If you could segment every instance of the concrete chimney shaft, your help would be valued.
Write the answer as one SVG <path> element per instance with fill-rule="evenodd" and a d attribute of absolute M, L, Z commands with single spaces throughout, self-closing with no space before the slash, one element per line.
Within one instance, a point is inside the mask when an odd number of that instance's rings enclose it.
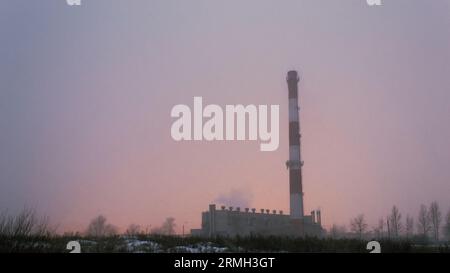
<path fill-rule="evenodd" d="M 286 164 L 289 170 L 290 200 L 290 217 L 293 219 L 303 219 L 304 214 L 303 205 L 302 176 L 301 170 L 303 163 L 301 160 L 300 141 L 301 136 L 300 133 L 300 125 L 298 99 L 298 87 L 299 77 L 296 71 L 289 71 L 287 75 L 289 106 L 289 159 Z"/>

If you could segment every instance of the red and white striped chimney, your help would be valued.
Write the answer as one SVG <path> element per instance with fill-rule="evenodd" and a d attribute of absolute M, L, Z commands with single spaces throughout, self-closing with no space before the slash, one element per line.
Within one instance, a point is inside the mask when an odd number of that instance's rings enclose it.
<path fill-rule="evenodd" d="M 300 126 L 299 117 L 298 94 L 298 87 L 299 77 L 297 71 L 289 71 L 287 75 L 287 79 L 289 95 L 289 159 L 286 164 L 289 170 L 290 198 L 290 215 L 292 219 L 303 219 L 304 214 L 303 207 L 302 175 L 301 169 L 304 163 L 301 161 L 300 142 Z"/>

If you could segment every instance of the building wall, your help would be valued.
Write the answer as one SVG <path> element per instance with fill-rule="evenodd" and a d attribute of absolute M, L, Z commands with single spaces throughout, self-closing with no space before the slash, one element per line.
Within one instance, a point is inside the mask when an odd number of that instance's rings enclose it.
<path fill-rule="evenodd" d="M 261 212 L 243 211 L 224 209 L 217 210 L 215 205 L 210 205 L 210 210 L 202 213 L 202 225 L 201 229 L 192 230 L 190 234 L 198 236 L 231 236 L 268 235 L 291 236 L 304 236 L 302 235 L 318 236 L 322 236 L 322 229 L 320 224 L 313 222 L 312 216 L 306 216 L 301 220 L 293 220 L 289 215 L 285 215 L 278 212 L 270 211 L 268 214 L 267 211 Z"/>

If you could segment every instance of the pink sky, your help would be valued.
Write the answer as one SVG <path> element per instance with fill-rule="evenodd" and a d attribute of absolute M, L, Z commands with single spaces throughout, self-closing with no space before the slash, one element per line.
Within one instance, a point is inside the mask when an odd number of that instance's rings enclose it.
<path fill-rule="evenodd" d="M 300 91 L 305 212 L 321 207 L 324 225 L 348 224 L 351 217 L 364 212 L 370 224 L 374 224 L 396 204 L 403 214 L 417 215 L 420 204 L 438 201 L 445 212 L 450 208 L 450 121 L 450 77 L 450 5 L 448 1 L 387 1 L 383 7 L 369 7 L 362 1 L 247 1 L 231 3 L 226 1 L 87 1 L 79 8 L 66 7 L 62 1 L 10 1 L 4 2 L 0 15 L 0 91 L 0 208 L 15 212 L 25 205 L 34 207 L 60 225 L 60 230 L 83 230 L 91 218 L 101 213 L 122 229 L 132 223 L 155 227 L 170 215 L 176 218 L 178 230 L 199 227 L 202 212 L 208 208 L 208 204 L 232 191 L 243 193 L 251 207 L 288 211 L 288 174 L 284 162 L 288 159 L 287 116 L 288 97 L 285 77 L 288 70 L 297 69 L 302 75 Z M 175 104 L 192 105 L 194 96 L 202 96 L 206 104 L 280 104 L 280 148 L 274 152 L 260 152 L 258 142 L 174 142 L 169 133 L 173 121 L 169 112 Z"/>

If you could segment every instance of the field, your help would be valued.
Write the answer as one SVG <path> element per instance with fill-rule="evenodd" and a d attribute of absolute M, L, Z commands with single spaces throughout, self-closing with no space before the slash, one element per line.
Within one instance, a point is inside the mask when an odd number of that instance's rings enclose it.
<path fill-rule="evenodd" d="M 60 236 L 0 236 L 0 252 L 45 253 L 67 253 L 71 251 L 66 249 L 68 241 L 78 241 L 81 246 L 81 252 L 88 253 L 115 253 L 119 252 L 130 253 L 233 253 L 256 252 L 288 252 L 301 253 L 305 252 L 324 253 L 369 253 L 366 249 L 367 241 L 352 239 L 311 238 L 264 237 L 245 237 L 208 239 L 195 237 L 168 236 L 156 235 L 139 235 L 135 236 L 118 235 L 106 237 Z M 443 252 L 450 253 L 450 246 L 447 242 L 438 245 L 424 244 L 420 245 L 404 240 L 380 240 L 382 253 Z"/>

